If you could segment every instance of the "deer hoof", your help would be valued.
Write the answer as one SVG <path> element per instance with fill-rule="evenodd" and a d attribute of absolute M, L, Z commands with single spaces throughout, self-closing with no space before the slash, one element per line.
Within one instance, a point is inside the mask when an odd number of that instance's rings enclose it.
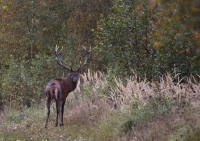
<path fill-rule="evenodd" d="M 58 125 L 62 126 L 65 124 L 62 123 Z"/>

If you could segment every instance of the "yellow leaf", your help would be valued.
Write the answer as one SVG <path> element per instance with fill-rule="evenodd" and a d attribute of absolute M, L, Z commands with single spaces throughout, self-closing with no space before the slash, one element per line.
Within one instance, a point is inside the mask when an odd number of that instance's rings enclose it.
<path fill-rule="evenodd" d="M 157 49 L 163 46 L 164 45 L 160 42 L 154 42 L 154 45 Z"/>
<path fill-rule="evenodd" d="M 191 13 L 195 14 L 199 12 L 197 8 L 195 6 L 191 6 L 193 7 L 190 7 Z"/>
<path fill-rule="evenodd" d="M 2 8 L 4 10 L 6 10 L 8 7 L 9 6 L 3 5 Z"/>

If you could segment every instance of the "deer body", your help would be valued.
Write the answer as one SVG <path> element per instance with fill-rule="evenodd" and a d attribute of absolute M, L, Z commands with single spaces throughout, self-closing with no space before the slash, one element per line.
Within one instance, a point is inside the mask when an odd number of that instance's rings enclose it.
<path fill-rule="evenodd" d="M 57 51 L 58 47 L 56 50 L 56 59 L 59 65 L 63 66 L 69 73 L 70 74 L 66 77 L 62 78 L 57 78 L 50 80 L 46 86 L 45 92 L 47 100 L 46 104 L 47 108 L 47 116 L 46 121 L 45 128 L 47 128 L 48 120 L 50 113 L 50 109 L 51 101 L 54 100 L 55 100 L 56 106 L 57 115 L 56 117 L 56 121 L 55 125 L 57 126 L 59 121 L 59 125 L 62 126 L 63 124 L 63 119 L 64 107 L 66 99 L 70 92 L 74 91 L 77 85 L 79 79 L 80 69 L 81 69 L 86 65 L 89 53 L 90 53 L 90 51 L 86 51 L 86 60 L 84 64 L 85 65 L 80 66 L 77 70 L 73 71 L 73 70 L 63 65 L 61 61 L 60 60 L 60 51 L 58 54 Z"/>
<path fill-rule="evenodd" d="M 57 78 L 53 79 L 47 84 L 46 89 L 46 90 L 51 89 L 55 87 L 61 90 L 62 91 L 62 95 L 61 99 L 65 99 L 68 95 L 69 93 L 75 90 L 77 84 L 78 80 L 77 81 L 77 82 L 74 82 L 71 77 L 70 75 L 64 78 Z"/>

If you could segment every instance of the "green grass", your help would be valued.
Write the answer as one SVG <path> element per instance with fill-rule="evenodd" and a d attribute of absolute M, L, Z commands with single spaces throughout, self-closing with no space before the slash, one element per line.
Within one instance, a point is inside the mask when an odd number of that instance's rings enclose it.
<path fill-rule="evenodd" d="M 67 111 L 72 114 L 73 110 L 73 107 L 69 108 L 66 107 L 65 116 L 65 125 L 62 127 L 55 127 L 54 125 L 55 113 L 52 107 L 49 125 L 47 129 L 44 128 L 44 126 L 46 115 L 46 109 L 42 108 L 42 109 L 36 107 L 30 108 L 25 108 L 18 111 L 13 110 L 5 111 L 1 120 L 0 128 L 1 131 L 0 136 L 0 140 L 16 141 L 17 140 L 23 141 L 28 140 L 49 140 L 47 141 L 56 140 L 99 140 L 103 141 L 114 140 L 118 139 L 119 140 L 139 140 L 139 139 L 146 140 L 175 140 L 177 139 L 185 141 L 193 140 L 195 141 L 199 140 L 200 130 L 200 111 L 196 109 L 189 106 L 184 108 L 183 111 L 176 109 L 173 112 L 174 104 L 166 102 L 162 105 L 157 106 L 157 108 L 152 108 L 152 105 L 155 106 L 153 102 L 139 108 L 132 107 L 124 113 L 119 109 L 111 109 L 107 108 L 90 111 L 88 109 L 84 111 L 85 106 L 83 102 L 81 104 L 84 108 L 80 109 L 80 115 L 76 115 L 67 115 Z M 193 125 L 193 122 L 198 123 L 198 124 Z M 169 133 L 167 135 L 165 131 Z M 164 111 L 163 109 L 168 109 Z"/>

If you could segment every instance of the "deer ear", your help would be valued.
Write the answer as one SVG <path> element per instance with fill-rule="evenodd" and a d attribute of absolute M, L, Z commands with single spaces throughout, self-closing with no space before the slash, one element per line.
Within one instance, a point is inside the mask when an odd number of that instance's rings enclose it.
<path fill-rule="evenodd" d="M 78 69 L 77 72 L 79 73 L 83 73 L 83 70 L 82 69 Z"/>

